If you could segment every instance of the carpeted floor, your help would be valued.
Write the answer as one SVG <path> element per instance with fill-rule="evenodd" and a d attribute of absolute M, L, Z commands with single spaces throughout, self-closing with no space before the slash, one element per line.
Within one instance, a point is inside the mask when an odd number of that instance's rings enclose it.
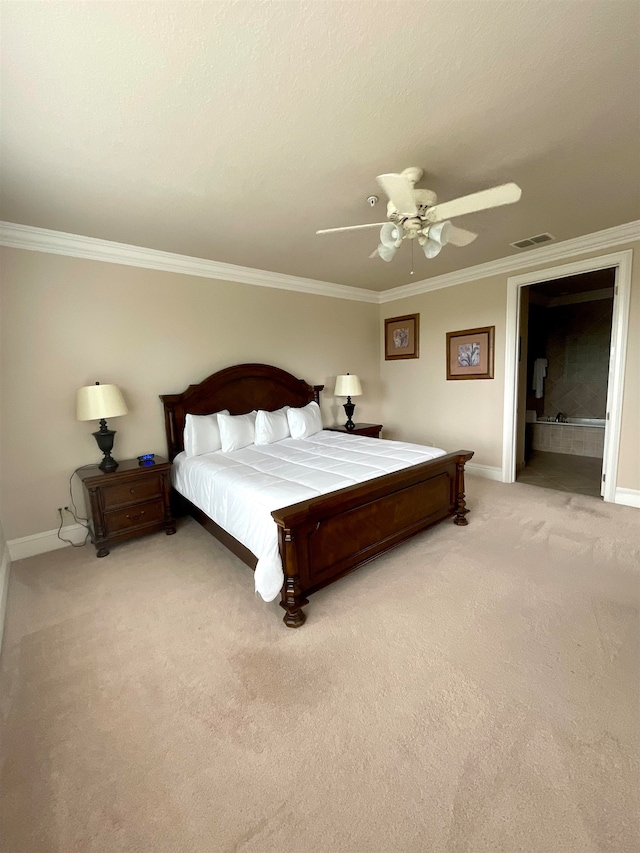
<path fill-rule="evenodd" d="M 536 853 L 617 853 L 640 850 L 638 744 L 640 512 L 585 496 L 468 478 L 469 527 L 443 523 L 311 598 L 306 626 L 294 632 L 283 627 L 279 606 L 254 599 L 251 573 L 193 522 L 184 520 L 175 536 L 154 535 L 113 549 L 111 556 L 98 561 L 89 548 L 57 551 L 13 564 L 0 681 L 1 720 L 1 853 L 420 853 L 496 851 Z"/>

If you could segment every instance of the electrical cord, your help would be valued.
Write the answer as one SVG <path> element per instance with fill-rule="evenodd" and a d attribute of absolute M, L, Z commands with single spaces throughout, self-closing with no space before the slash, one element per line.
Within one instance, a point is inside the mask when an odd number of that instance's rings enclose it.
<path fill-rule="evenodd" d="M 73 471 L 69 479 L 70 507 L 59 508 L 60 522 L 57 534 L 58 539 L 74 547 L 84 547 L 91 537 L 91 531 L 88 522 L 88 518 L 80 516 L 74 499 L 72 487 L 73 477 L 80 471 L 87 468 L 94 467 L 91 463 L 87 465 L 81 466 Z M 75 522 L 86 530 L 86 534 L 84 542 L 80 543 L 76 543 L 61 536 L 61 532 L 64 522 L 64 511 L 69 512 Z"/>
<path fill-rule="evenodd" d="M 57 532 L 57 536 L 61 541 L 74 547 L 84 547 L 89 540 L 91 535 L 90 528 L 86 525 L 78 522 L 86 531 L 85 540 L 81 543 L 75 543 L 71 540 L 60 536 L 64 521 L 64 510 L 59 507 L 60 522 L 59 527 Z M 73 515 L 69 509 L 68 511 Z"/>
<path fill-rule="evenodd" d="M 70 504 L 73 509 L 69 511 L 72 515 L 77 523 L 88 522 L 88 518 L 80 517 L 73 497 L 72 484 L 73 478 L 78 472 L 87 468 L 94 467 L 94 465 L 89 464 L 82 466 L 73 471 L 69 479 L 69 484 Z"/>

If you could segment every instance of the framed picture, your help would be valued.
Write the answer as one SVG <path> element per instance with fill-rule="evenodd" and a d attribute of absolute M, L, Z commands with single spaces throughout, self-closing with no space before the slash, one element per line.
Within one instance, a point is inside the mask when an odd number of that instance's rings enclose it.
<path fill-rule="evenodd" d="M 385 319 L 385 360 L 410 359 L 419 357 L 419 313 L 400 317 Z"/>
<path fill-rule="evenodd" d="M 447 380 L 486 379 L 494 379 L 494 338 L 495 326 L 446 333 L 447 361 Z"/>

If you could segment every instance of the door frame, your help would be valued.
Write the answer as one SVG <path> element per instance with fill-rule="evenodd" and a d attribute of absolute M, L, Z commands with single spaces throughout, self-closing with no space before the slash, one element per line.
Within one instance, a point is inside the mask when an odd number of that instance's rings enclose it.
<path fill-rule="evenodd" d="M 626 357 L 633 249 L 622 251 L 509 277 L 507 283 L 506 327 L 505 346 L 505 381 L 502 466 L 502 481 L 508 483 L 516 482 L 516 449 L 518 410 L 517 405 L 521 291 L 523 287 L 559 278 L 610 268 L 615 268 L 615 281 L 608 380 L 603 467 L 603 499 L 607 502 L 615 502 Z"/>

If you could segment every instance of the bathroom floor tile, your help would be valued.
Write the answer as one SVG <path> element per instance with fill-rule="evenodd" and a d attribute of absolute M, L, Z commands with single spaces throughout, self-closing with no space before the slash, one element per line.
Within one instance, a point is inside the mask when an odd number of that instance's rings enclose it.
<path fill-rule="evenodd" d="M 526 465 L 518 474 L 516 478 L 518 482 L 551 489 L 594 496 L 600 496 L 600 482 L 602 466 L 602 457 L 588 457 L 550 452 L 544 452 L 533 450 Z"/>

